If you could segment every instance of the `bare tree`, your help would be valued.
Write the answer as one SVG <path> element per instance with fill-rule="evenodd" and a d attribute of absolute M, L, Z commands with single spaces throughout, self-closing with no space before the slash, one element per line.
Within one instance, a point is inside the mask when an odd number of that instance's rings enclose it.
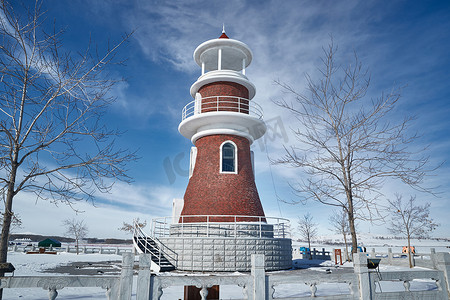
<path fill-rule="evenodd" d="M 315 238 L 317 235 L 318 229 L 318 225 L 317 224 L 313 222 L 313 218 L 309 212 L 302 217 L 299 217 L 298 224 L 298 230 L 302 238 L 306 240 L 308 243 L 308 247 L 311 252 L 311 240 Z M 310 251 L 309 259 L 312 259 L 311 253 Z"/>
<path fill-rule="evenodd" d="M 15 230 L 22 228 L 22 222 L 21 218 L 19 214 L 14 213 L 12 217 L 11 222 L 9 233 L 9 235 L 10 235 L 15 232 Z M 4 223 L 3 222 L 3 215 L 4 215 L 2 211 L 0 211 L 0 224 Z M 9 238 L 8 236 L 8 240 L 9 242 Z"/>
<path fill-rule="evenodd" d="M 375 99 L 367 99 L 366 95 L 369 89 L 370 79 L 368 73 L 362 66 L 355 53 L 354 61 L 345 68 L 338 65 L 335 60 L 336 47 L 332 43 L 324 49 L 323 66 L 319 68 L 320 78 L 316 80 L 306 74 L 307 93 L 302 94 L 286 83 L 277 82 L 285 92 L 294 97 L 294 101 L 278 100 L 276 104 L 286 109 L 294 115 L 299 125 L 292 129 L 298 143 L 289 147 L 285 145 L 285 155 L 272 162 L 301 169 L 306 176 L 290 184 L 294 192 L 298 195 L 300 200 L 293 200 L 293 203 L 304 202 L 311 200 L 342 209 L 347 213 L 352 240 L 353 252 L 357 251 L 357 236 L 355 228 L 355 219 L 374 221 L 383 216 L 377 208 L 377 200 L 382 194 L 382 188 L 386 178 L 397 179 L 419 191 L 433 192 L 423 185 L 424 178 L 436 168 L 428 169 L 428 157 L 423 155 L 425 149 L 413 151 L 411 146 L 419 137 L 410 133 L 410 125 L 414 118 L 408 117 L 401 120 L 398 115 L 389 118 L 400 97 L 399 90 L 394 90 Z"/>
<path fill-rule="evenodd" d="M 67 219 L 63 221 L 63 226 L 66 227 L 66 233 L 65 233 L 67 236 L 74 237 L 76 244 L 76 250 L 77 256 L 79 253 L 79 241 L 87 236 L 88 230 L 88 228 L 85 224 L 83 220 L 80 221 L 75 219 Z"/>
<path fill-rule="evenodd" d="M 7 241 L 13 215 L 13 200 L 20 192 L 33 192 L 37 198 L 56 202 L 61 201 L 69 205 L 78 200 L 93 200 L 95 191 L 108 192 L 116 180 L 131 181 L 126 172 L 126 163 L 136 159 L 135 154 L 115 146 L 115 139 L 121 132 L 107 129 L 101 122 L 106 108 L 115 98 L 108 96 L 111 88 L 117 81 L 108 74 L 109 66 L 120 62 L 115 56 L 117 50 L 130 36 L 125 36 L 120 42 L 102 52 L 97 49 L 91 50 L 90 46 L 82 53 L 75 55 L 63 52 L 61 42 L 62 31 L 44 32 L 42 25 L 44 21 L 39 1 L 23 16 L 16 15 L 12 5 L 6 1 L 0 1 L 0 158 L 0 192 L 5 194 L 2 231 L 0 247 L 0 263 L 7 261 Z"/>
<path fill-rule="evenodd" d="M 389 200 L 389 210 L 391 214 L 391 221 L 389 229 L 393 234 L 401 234 L 407 238 L 407 248 L 410 268 L 413 267 L 411 256 L 411 238 L 423 238 L 428 237 L 431 232 L 437 228 L 438 224 L 436 224 L 430 216 L 429 208 L 431 203 L 427 203 L 421 206 L 416 203 L 416 196 L 410 196 L 409 200 L 403 202 L 402 195 L 396 194 L 394 200 Z"/>
<path fill-rule="evenodd" d="M 139 228 L 143 228 L 147 225 L 147 221 L 145 220 L 142 222 L 141 223 L 138 217 L 134 222 L 130 224 L 130 223 L 123 222 L 123 226 L 117 229 L 128 233 L 133 234 L 136 225 Z"/>
<path fill-rule="evenodd" d="M 349 257 L 348 246 L 347 236 L 350 232 L 348 219 L 348 215 L 345 211 L 341 209 L 342 210 L 333 210 L 333 214 L 329 217 L 329 221 L 332 226 L 333 231 L 339 234 L 342 234 L 344 240 L 345 248 L 345 256 L 348 261 Z"/>

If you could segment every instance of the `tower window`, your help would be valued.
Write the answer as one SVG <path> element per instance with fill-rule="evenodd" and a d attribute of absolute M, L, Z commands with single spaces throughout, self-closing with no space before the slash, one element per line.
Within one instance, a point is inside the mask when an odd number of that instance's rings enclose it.
<path fill-rule="evenodd" d="M 221 173 L 237 173 L 237 168 L 236 149 L 236 145 L 230 141 L 223 143 L 221 147 Z"/>

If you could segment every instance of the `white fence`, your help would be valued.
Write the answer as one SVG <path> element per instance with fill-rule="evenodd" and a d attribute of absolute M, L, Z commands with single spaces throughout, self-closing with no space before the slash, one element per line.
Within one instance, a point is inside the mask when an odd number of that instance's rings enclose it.
<path fill-rule="evenodd" d="M 122 300 L 127 300 L 131 299 L 133 276 L 134 255 L 131 253 L 124 253 L 122 257 L 122 267 L 120 276 L 12 276 L 0 277 L 0 288 L 41 288 L 48 291 L 49 300 L 55 300 L 58 294 L 57 291 L 66 287 L 75 287 L 79 288 L 94 287 L 100 287 L 106 290 L 105 293 L 107 299 Z"/>
<path fill-rule="evenodd" d="M 83 245 L 79 245 L 79 253 L 90 254 L 94 253 L 105 254 L 112 254 L 121 255 L 128 252 L 133 252 L 133 245 L 127 246 L 101 246 Z M 11 245 L 8 247 L 8 251 L 19 252 L 38 251 L 43 248 L 35 245 Z M 45 251 L 76 253 L 76 245 L 67 245 L 63 247 L 45 247 Z"/>
<path fill-rule="evenodd" d="M 404 253 L 393 253 L 391 248 L 387 248 L 388 252 L 376 252 L 373 247 L 370 252 L 366 253 L 372 258 L 376 258 L 381 259 L 381 264 L 393 265 L 398 266 L 409 266 L 408 254 Z M 437 259 L 435 249 L 431 248 L 429 253 L 412 254 L 412 262 L 413 266 L 423 267 L 428 268 L 432 268 L 437 269 Z"/>
<path fill-rule="evenodd" d="M 200 290 L 201 299 L 206 299 L 209 287 L 216 285 L 234 285 L 242 288 L 242 299 L 255 300 L 298 300 L 314 298 L 319 300 L 340 299 L 359 299 L 363 300 L 376 299 L 449 299 L 450 253 L 435 253 L 435 257 L 438 270 L 415 270 L 390 272 L 386 271 L 378 272 L 367 269 L 367 253 L 358 253 L 354 258 L 354 273 L 314 275 L 309 272 L 294 272 L 290 271 L 264 272 L 264 255 L 256 254 L 252 255 L 252 268 L 250 273 L 216 274 L 209 276 L 205 274 L 181 274 L 173 273 L 168 276 L 164 274 L 152 274 L 150 270 L 151 263 L 149 254 L 140 254 L 139 259 L 139 269 L 137 277 L 136 300 L 159 300 L 167 288 L 173 286 L 197 286 Z M 35 287 L 49 290 L 49 299 L 54 300 L 57 295 L 57 290 L 66 287 L 103 287 L 106 291 L 107 299 L 131 300 L 134 256 L 130 253 L 124 253 L 122 271 L 120 276 L 18 276 L 0 278 L 0 288 L 26 288 Z M 310 289 L 306 295 L 282 296 L 277 296 L 277 291 L 287 284 L 305 285 Z M 339 284 L 346 287 L 335 295 L 321 293 L 322 287 L 330 283 Z M 414 282 L 426 280 L 434 283 L 435 289 L 419 290 L 414 288 Z M 401 290 L 394 290 L 383 291 L 385 285 L 394 283 L 400 284 Z"/>
<path fill-rule="evenodd" d="M 308 252 L 304 251 L 300 251 L 297 247 L 293 251 L 293 259 L 311 259 L 326 260 L 330 260 L 333 258 L 331 257 L 333 251 L 326 251 L 323 247 L 320 251 L 315 248 Z"/>

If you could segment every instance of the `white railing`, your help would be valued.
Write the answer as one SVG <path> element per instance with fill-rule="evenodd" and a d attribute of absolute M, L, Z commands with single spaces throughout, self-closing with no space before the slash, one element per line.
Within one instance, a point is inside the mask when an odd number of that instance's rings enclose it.
<path fill-rule="evenodd" d="M 252 263 L 251 272 L 245 273 L 224 273 L 211 276 L 207 274 L 199 274 L 173 273 L 169 276 L 151 273 L 151 254 L 143 254 L 139 255 L 139 265 L 137 278 L 136 299 L 147 299 L 160 300 L 166 288 L 177 286 L 181 289 L 185 286 L 199 286 L 201 299 L 206 299 L 208 293 L 207 289 L 214 285 L 237 286 L 241 288 L 244 298 L 249 300 L 274 299 L 280 300 L 333 299 L 365 300 L 380 299 L 448 299 L 450 272 L 450 253 L 437 253 L 438 270 L 427 270 L 383 271 L 379 272 L 367 269 L 367 257 L 365 253 L 359 253 L 355 255 L 353 272 L 339 272 L 328 274 L 319 274 L 305 270 L 301 272 L 291 271 L 265 272 L 265 257 L 261 254 L 252 254 Z M 0 277 L 0 288 L 42 288 L 48 291 L 48 299 L 53 300 L 58 296 L 57 291 L 66 287 L 76 287 L 81 290 L 86 287 L 102 287 L 106 290 L 107 299 L 132 300 L 134 257 L 130 252 L 123 255 L 122 269 L 120 276 L 14 276 Z M 322 289 L 327 289 L 328 284 L 338 284 L 344 287 L 337 289 L 335 294 L 321 293 Z M 415 283 L 427 281 L 431 284 L 419 290 L 414 287 Z M 400 290 L 384 289 L 384 283 L 391 285 L 395 283 L 400 286 Z M 287 287 L 290 295 L 279 295 L 279 291 Z M 310 290 L 306 293 L 301 293 L 300 289 L 306 286 Z"/>
<path fill-rule="evenodd" d="M 409 261 L 407 253 L 393 253 L 392 248 L 388 248 L 386 252 L 377 252 L 373 247 L 370 252 L 367 252 L 368 255 L 373 258 L 379 258 L 383 264 L 402 266 L 409 266 Z M 436 253 L 434 248 L 430 248 L 430 253 L 412 254 L 411 261 L 413 266 L 423 267 L 428 268 L 436 268 Z"/>
<path fill-rule="evenodd" d="M 265 257 L 260 254 L 252 254 L 252 265 L 251 272 L 247 273 L 208 276 L 191 274 L 171 274 L 171 276 L 145 276 L 144 272 L 139 273 L 137 291 L 138 296 L 142 292 L 143 299 L 154 299 L 159 300 L 168 286 L 179 286 L 194 285 L 200 288 L 201 299 L 206 299 L 208 293 L 207 288 L 216 285 L 223 285 L 228 286 L 233 285 L 241 287 L 244 299 L 255 300 L 267 299 L 272 300 L 285 300 L 330 299 L 366 300 L 379 299 L 448 299 L 448 280 L 449 274 L 447 270 L 411 270 L 399 272 L 378 271 L 368 270 L 367 265 L 367 257 L 365 253 L 358 253 L 354 262 L 353 272 L 339 272 L 327 274 L 314 272 L 282 271 L 266 273 L 264 269 Z M 394 281 L 403 285 L 404 289 L 400 291 L 388 291 L 380 289 L 384 281 Z M 409 287 L 424 280 L 430 285 L 418 290 Z M 148 270 L 151 268 L 142 264 L 139 270 Z M 450 257 L 446 256 L 441 259 L 443 265 Z M 284 291 L 288 295 L 280 295 L 280 291 Z M 303 287 L 307 287 L 308 291 L 304 294 Z M 330 285 L 337 287 L 333 289 Z"/>
<path fill-rule="evenodd" d="M 234 112 L 246 114 L 259 119 L 263 119 L 263 114 L 262 109 L 259 105 L 245 98 L 233 96 L 213 96 L 209 97 L 204 97 L 190 102 L 183 108 L 182 113 L 182 120 L 198 114 L 202 114 L 212 112 Z"/>
<path fill-rule="evenodd" d="M 410 270 L 408 271 L 383 271 L 375 273 L 368 273 L 372 276 L 369 276 L 372 299 L 448 299 L 447 289 L 445 285 L 445 278 L 443 272 L 432 270 Z M 429 285 L 433 287 L 428 290 L 416 290 L 415 284 L 421 281 L 427 281 Z"/>
<path fill-rule="evenodd" d="M 132 246 L 127 245 L 113 246 L 101 246 L 83 245 L 79 245 L 79 253 L 88 254 L 98 253 L 99 254 L 109 254 L 122 255 L 123 253 L 132 252 L 133 250 Z M 37 251 L 43 248 L 47 251 L 60 253 L 61 252 L 72 253 L 76 253 L 76 245 L 68 245 L 61 247 L 39 247 L 35 245 L 8 245 L 8 251 L 19 252 Z"/>
<path fill-rule="evenodd" d="M 308 259 L 313 258 L 311 259 L 331 260 L 333 251 L 326 251 L 324 247 L 320 250 L 315 249 L 317 248 L 313 248 L 309 251 L 300 251 L 298 248 L 294 248 L 293 251 L 292 256 L 293 254 L 293 259 Z"/>
<path fill-rule="evenodd" d="M 139 225 L 135 219 L 133 227 L 133 242 L 136 249 L 142 253 L 147 253 L 151 255 L 158 260 L 153 262 L 157 263 L 161 267 L 162 258 L 166 259 L 175 267 L 177 266 L 178 256 L 175 252 L 167 247 L 163 244 L 155 237 L 150 236 L 144 233 L 142 229 Z"/>
<path fill-rule="evenodd" d="M 172 217 L 167 217 L 157 218 L 152 220 L 151 236 L 158 237 L 169 237 L 173 233 L 174 227 L 180 231 L 178 236 L 182 236 L 188 231 L 191 238 L 193 233 L 188 229 L 196 227 L 199 236 L 205 237 L 217 237 L 217 232 L 227 232 L 227 237 L 249 236 L 258 237 L 290 238 L 290 221 L 287 219 L 275 217 L 237 215 L 183 215 L 177 220 L 172 220 Z"/>
<path fill-rule="evenodd" d="M 133 280 L 134 255 L 131 253 L 124 253 L 122 256 L 122 267 L 120 275 L 116 276 L 88 276 L 84 275 L 80 276 L 68 275 L 44 276 L 10 276 L 0 277 L 0 289 L 15 288 L 40 288 L 48 291 L 48 300 L 55 300 L 58 295 L 58 291 L 66 287 L 78 288 L 81 289 L 91 287 L 97 287 L 105 289 L 105 298 L 109 300 L 131 300 Z"/>

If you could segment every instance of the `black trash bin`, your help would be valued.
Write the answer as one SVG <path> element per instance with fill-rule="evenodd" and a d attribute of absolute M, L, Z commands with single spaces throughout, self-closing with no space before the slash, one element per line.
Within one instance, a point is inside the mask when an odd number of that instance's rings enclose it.
<path fill-rule="evenodd" d="M 367 261 L 367 265 L 368 269 L 374 269 L 378 268 L 379 264 L 381 260 L 382 259 L 368 258 Z"/>

